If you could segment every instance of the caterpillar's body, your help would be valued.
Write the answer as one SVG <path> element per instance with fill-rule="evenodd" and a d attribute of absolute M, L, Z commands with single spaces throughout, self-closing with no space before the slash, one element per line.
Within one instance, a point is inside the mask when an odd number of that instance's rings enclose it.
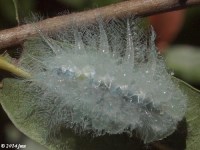
<path fill-rule="evenodd" d="M 71 128 L 79 132 L 93 131 L 97 137 L 105 133 L 114 134 L 119 134 L 125 132 L 131 134 L 134 129 L 145 142 L 150 142 L 164 138 L 173 132 L 176 128 L 177 123 L 181 120 L 184 115 L 186 107 L 186 97 L 181 92 L 173 83 L 170 76 L 167 72 L 162 60 L 157 58 L 154 42 L 154 34 L 148 39 L 141 29 L 136 26 L 134 20 L 128 19 L 125 21 L 121 21 L 110 20 L 108 27 L 100 20 L 97 27 L 91 26 L 80 29 L 73 29 L 53 39 L 42 36 L 43 41 L 35 41 L 27 43 L 27 48 L 21 60 L 21 66 L 33 75 L 27 80 L 17 82 L 24 92 L 24 96 L 19 96 L 27 103 L 21 105 L 24 109 L 28 107 L 30 111 L 29 117 L 33 116 L 44 122 L 44 126 L 49 129 L 49 134 L 57 132 L 60 127 Z"/>

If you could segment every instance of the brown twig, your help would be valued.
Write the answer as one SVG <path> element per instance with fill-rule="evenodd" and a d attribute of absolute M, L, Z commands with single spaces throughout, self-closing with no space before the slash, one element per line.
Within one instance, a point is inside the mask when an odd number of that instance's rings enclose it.
<path fill-rule="evenodd" d="M 170 11 L 180 9 L 191 6 L 200 4 L 200 0 L 132 0 L 128 1 L 122 2 L 115 4 L 114 4 L 100 8 L 95 9 L 77 13 L 73 13 L 68 15 L 65 15 L 47 19 L 36 23 L 36 26 L 45 32 L 46 31 L 53 31 L 58 30 L 61 28 L 66 27 L 72 25 L 72 23 L 75 23 L 79 25 L 84 24 L 82 23 L 94 22 L 97 15 L 99 15 L 103 18 L 107 19 L 109 18 L 125 16 L 125 15 L 130 14 L 137 16 L 146 16 L 157 13 Z M 38 32 L 33 25 L 29 24 L 28 24 L 17 27 L 0 31 L 0 49 L 3 48 L 14 46 L 21 43 L 29 37 L 37 34 Z"/>

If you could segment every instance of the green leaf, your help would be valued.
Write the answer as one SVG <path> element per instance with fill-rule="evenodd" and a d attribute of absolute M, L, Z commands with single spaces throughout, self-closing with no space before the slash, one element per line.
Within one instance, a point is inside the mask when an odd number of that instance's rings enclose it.
<path fill-rule="evenodd" d="M 178 80 L 177 84 L 178 83 L 181 89 L 188 97 L 188 105 L 186 117 L 188 125 L 188 132 L 187 145 L 187 149 L 190 150 L 196 150 L 200 148 L 200 141 L 199 143 L 200 135 L 200 91 L 196 89 L 195 89 L 185 82 L 181 80 Z"/>

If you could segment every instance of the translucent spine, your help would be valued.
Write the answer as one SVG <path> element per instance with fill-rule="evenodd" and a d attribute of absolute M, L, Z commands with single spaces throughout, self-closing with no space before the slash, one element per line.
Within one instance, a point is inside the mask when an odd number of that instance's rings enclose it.
<path fill-rule="evenodd" d="M 43 42 L 37 45 L 29 46 L 21 61 L 21 66 L 28 70 L 34 74 L 28 82 L 23 82 L 23 84 L 27 84 L 28 88 L 24 90 L 29 94 L 34 96 L 28 101 L 34 112 L 38 112 L 37 115 L 43 119 L 50 130 L 50 134 L 56 132 L 60 126 L 71 128 L 80 133 L 85 132 L 94 131 L 96 137 L 106 133 L 113 134 L 119 134 L 126 132 L 131 136 L 134 129 L 146 143 L 161 139 L 169 135 L 175 130 L 177 123 L 181 120 L 184 115 L 186 105 L 185 104 L 186 98 L 174 84 L 167 73 L 162 61 L 157 58 L 156 49 L 154 42 L 154 35 L 152 34 L 150 38 L 145 39 L 146 36 L 140 33 L 140 27 L 135 28 L 135 21 L 130 18 L 122 21 L 112 20 L 107 24 L 100 20 L 96 26 L 91 25 L 82 29 L 72 27 L 70 31 L 63 31 L 63 35 L 56 39 L 52 39 L 41 34 Z M 60 37 L 72 37 L 66 39 Z M 27 63 L 32 65 L 27 67 Z M 49 116 L 44 114 L 52 114 Z M 34 49 L 29 48 L 34 46 Z"/>

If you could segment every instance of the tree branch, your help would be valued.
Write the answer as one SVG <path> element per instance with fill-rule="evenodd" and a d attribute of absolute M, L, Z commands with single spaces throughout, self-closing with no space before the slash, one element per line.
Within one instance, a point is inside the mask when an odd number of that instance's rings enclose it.
<path fill-rule="evenodd" d="M 61 29 L 61 28 L 69 26 L 75 23 L 79 25 L 81 25 L 85 23 L 91 23 L 96 21 L 97 20 L 95 18 L 99 15 L 103 18 L 107 19 L 115 17 L 122 17 L 126 15 L 145 16 L 146 16 L 157 13 L 170 11 L 180 9 L 191 6 L 200 4 L 200 0 L 130 0 L 128 1 L 122 2 L 104 7 L 77 13 L 73 13 L 68 15 L 59 16 L 51 18 L 35 23 L 35 27 L 36 26 L 44 32 L 51 31 L 55 31 Z M 0 31 L 0 49 L 9 47 L 14 46 L 21 43 L 31 36 L 36 35 L 38 32 L 33 25 L 29 24 L 28 24 L 17 27 Z"/>

